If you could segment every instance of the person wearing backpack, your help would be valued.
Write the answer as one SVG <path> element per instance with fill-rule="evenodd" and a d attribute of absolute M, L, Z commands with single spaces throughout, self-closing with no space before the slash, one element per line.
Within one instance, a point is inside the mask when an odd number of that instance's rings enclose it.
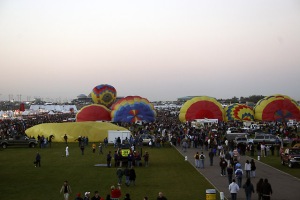
<path fill-rule="evenodd" d="M 240 166 L 235 170 L 235 174 L 237 181 L 238 186 L 241 187 L 243 174 L 243 171 Z"/>
<path fill-rule="evenodd" d="M 201 152 L 199 160 L 200 160 L 200 168 L 204 169 L 204 165 L 205 155 L 204 156 L 203 152 Z"/>
<path fill-rule="evenodd" d="M 198 152 L 196 152 L 196 154 L 194 156 L 195 162 L 195 166 L 196 168 L 200 168 L 200 156 Z"/>

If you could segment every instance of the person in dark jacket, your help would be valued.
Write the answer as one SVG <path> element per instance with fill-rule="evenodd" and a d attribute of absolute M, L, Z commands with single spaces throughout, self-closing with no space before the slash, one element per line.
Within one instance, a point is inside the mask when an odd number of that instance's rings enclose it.
<path fill-rule="evenodd" d="M 36 166 L 41 167 L 41 157 L 39 153 L 40 152 L 37 152 L 35 160 L 35 167 L 38 167 Z"/>
<path fill-rule="evenodd" d="M 109 153 L 107 155 L 107 167 L 111 167 L 111 162 L 112 156 L 111 155 L 111 151 L 109 151 Z"/>
<path fill-rule="evenodd" d="M 256 187 L 256 192 L 258 195 L 258 200 L 262 200 L 262 191 L 263 179 L 261 178 L 257 184 Z"/>
<path fill-rule="evenodd" d="M 251 196 L 253 192 L 254 194 L 254 189 L 253 185 L 250 180 L 250 178 L 247 178 L 246 182 L 243 186 L 243 187 L 245 191 L 246 196 L 246 200 L 251 200 Z"/>
<path fill-rule="evenodd" d="M 129 181 L 130 179 L 129 186 L 132 182 L 133 185 L 135 185 L 136 175 L 134 167 L 132 166 L 129 173 Z"/>
<path fill-rule="evenodd" d="M 271 198 L 272 193 L 273 193 L 271 185 L 268 181 L 268 179 L 264 179 L 264 181 L 262 185 L 262 192 L 263 200 L 270 200 Z"/>

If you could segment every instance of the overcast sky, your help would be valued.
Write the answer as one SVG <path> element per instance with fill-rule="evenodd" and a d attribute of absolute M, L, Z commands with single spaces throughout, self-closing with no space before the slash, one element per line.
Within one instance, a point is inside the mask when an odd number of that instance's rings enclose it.
<path fill-rule="evenodd" d="M 159 100 L 175 100 L 179 97 L 194 95 L 205 95 L 217 98 L 226 98 L 257 95 L 283 94 L 300 101 L 300 0 L 251 0 L 247 1 L 211 0 L 153 0 L 149 1 L 135 0 L 104 1 L 60 0 L 0 0 L 0 65 L 1 69 L 0 90 L 0 99 L 5 100 L 11 98 L 24 101 L 39 97 L 45 100 L 70 100 L 81 94 L 88 95 L 95 86 L 102 84 L 110 84 L 116 88 L 118 96 L 139 95 L 152 101 Z"/>

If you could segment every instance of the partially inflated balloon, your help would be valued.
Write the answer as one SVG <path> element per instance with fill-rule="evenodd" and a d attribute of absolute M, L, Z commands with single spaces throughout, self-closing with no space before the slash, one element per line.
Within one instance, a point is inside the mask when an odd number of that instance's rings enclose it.
<path fill-rule="evenodd" d="M 147 99 L 137 96 L 129 96 L 119 100 L 115 103 L 112 105 L 112 109 L 111 116 L 113 122 L 124 122 L 133 123 L 137 121 L 152 122 L 154 122 L 156 117 L 156 113 L 154 109 L 154 107 Z"/>
<path fill-rule="evenodd" d="M 219 121 L 223 121 L 224 111 L 221 104 L 214 98 L 206 96 L 201 96 L 199 97 L 195 97 L 188 101 L 184 103 L 180 110 L 179 119 L 181 122 L 192 121 L 196 119 L 206 119 L 204 118 L 211 119 L 218 119 Z"/>
<path fill-rule="evenodd" d="M 111 121 L 111 115 L 110 117 L 111 112 L 109 109 L 102 105 L 94 104 L 83 107 L 76 115 L 76 120 L 77 122 L 90 121 Z"/>
<path fill-rule="evenodd" d="M 242 104 L 234 103 L 224 108 L 225 114 L 225 121 L 254 121 L 254 112 L 252 108 L 244 104 Z"/>
<path fill-rule="evenodd" d="M 277 95 L 268 96 L 262 99 L 258 102 L 254 108 L 255 115 L 255 119 L 257 120 L 268 121 L 286 121 L 290 120 L 290 119 L 299 121 L 300 119 L 300 112 L 299 107 L 295 100 L 292 99 L 288 96 L 279 94 L 275 94 Z"/>

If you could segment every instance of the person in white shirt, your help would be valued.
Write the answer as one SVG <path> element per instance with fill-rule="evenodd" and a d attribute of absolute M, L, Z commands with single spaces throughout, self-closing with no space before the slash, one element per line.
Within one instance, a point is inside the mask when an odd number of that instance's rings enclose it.
<path fill-rule="evenodd" d="M 231 184 L 229 184 L 229 190 L 231 194 L 231 200 L 236 200 L 237 198 L 237 194 L 240 188 L 239 187 L 237 183 L 236 185 L 235 179 L 233 179 Z"/>
<path fill-rule="evenodd" d="M 65 150 L 66 154 L 66 157 L 70 156 L 69 155 L 68 145 L 67 145 Z"/>
<path fill-rule="evenodd" d="M 244 169 L 246 173 L 246 178 L 250 178 L 251 166 L 251 162 L 250 164 L 249 160 L 246 160 L 246 162 L 244 168 Z"/>

